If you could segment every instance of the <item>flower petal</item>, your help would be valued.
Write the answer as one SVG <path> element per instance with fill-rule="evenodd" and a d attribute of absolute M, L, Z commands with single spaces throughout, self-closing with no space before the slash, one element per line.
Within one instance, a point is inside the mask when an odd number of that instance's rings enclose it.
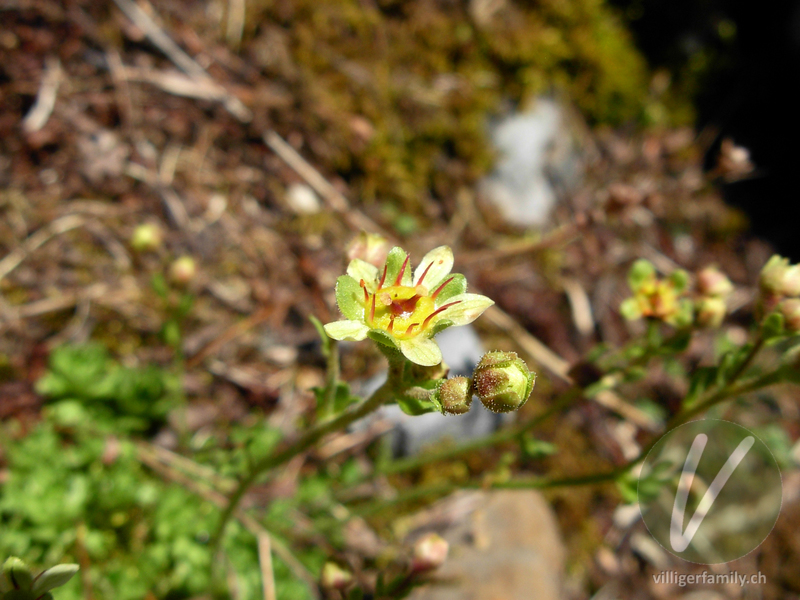
<path fill-rule="evenodd" d="M 393 247 L 388 255 L 386 262 L 386 275 L 383 287 L 394 286 L 399 274 L 402 272 L 402 276 L 398 285 L 411 286 L 411 269 L 408 263 L 409 258 L 407 253 L 401 247 Z M 382 272 L 379 277 L 383 276 Z"/>
<path fill-rule="evenodd" d="M 439 285 L 441 288 L 436 296 L 435 301 L 437 307 L 448 303 L 449 299 L 455 296 L 460 295 L 465 293 L 467 289 L 467 282 L 465 276 L 457 272 L 446 277 Z M 436 293 L 439 287 L 430 290 L 431 294 Z"/>
<path fill-rule="evenodd" d="M 352 320 L 341 320 L 324 325 L 325 332 L 333 339 L 341 341 L 359 341 L 366 338 L 369 328 L 363 322 Z"/>
<path fill-rule="evenodd" d="M 364 309 L 363 302 L 358 301 L 363 297 L 363 291 L 358 282 L 351 276 L 344 275 L 339 277 L 337 280 L 335 289 L 336 301 L 341 312 L 347 319 L 351 320 L 362 321 L 364 317 Z"/>
<path fill-rule="evenodd" d="M 407 359 L 416 364 L 423 366 L 434 366 L 442 362 L 442 355 L 439 347 L 435 341 L 422 336 L 418 336 L 414 338 L 406 340 L 399 340 L 398 344 L 402 353 Z"/>
<path fill-rule="evenodd" d="M 361 259 L 352 259 L 348 265 L 347 270 L 347 275 L 351 276 L 358 284 L 363 278 L 370 293 L 374 293 L 377 286 L 377 282 L 380 275 L 378 268 L 371 264 Z"/>
<path fill-rule="evenodd" d="M 450 272 L 454 263 L 454 258 L 452 250 L 449 246 L 440 246 L 427 253 L 414 272 L 414 285 L 422 285 L 432 292 L 445 278 Z"/>
<path fill-rule="evenodd" d="M 465 293 L 449 298 L 447 304 L 453 304 L 437 315 L 438 320 L 447 320 L 451 321 L 456 325 L 464 325 L 470 323 L 476 319 L 488 308 L 494 304 L 494 301 L 485 296 Z"/>

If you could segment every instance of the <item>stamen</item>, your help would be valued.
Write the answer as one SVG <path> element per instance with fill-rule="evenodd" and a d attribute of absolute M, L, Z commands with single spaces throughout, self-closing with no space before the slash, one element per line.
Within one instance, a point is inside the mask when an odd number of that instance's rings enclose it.
<path fill-rule="evenodd" d="M 452 276 L 445 281 L 435 290 L 431 296 L 432 299 L 435 299 L 440 292 L 442 291 L 445 286 L 453 280 L 455 276 Z"/>
<path fill-rule="evenodd" d="M 409 261 L 409 255 L 407 255 L 402 266 L 400 271 L 397 276 L 396 280 L 394 284 L 395 286 L 399 286 L 401 283 L 403 275 Z"/>
<path fill-rule="evenodd" d="M 421 285 L 427 273 L 434 263 L 432 261 L 425 269 L 420 278 L 416 283 L 416 285 Z"/>
<path fill-rule="evenodd" d="M 385 281 L 387 273 L 387 269 L 388 265 L 386 264 L 385 263 L 383 273 L 378 286 L 378 289 L 381 289 Z"/>
<path fill-rule="evenodd" d="M 412 323 L 407 329 L 405 333 L 405 335 L 409 335 L 415 327 L 419 325 L 419 323 Z"/>
<path fill-rule="evenodd" d="M 374 320 L 376 304 L 376 294 L 372 294 L 372 301 L 370 315 L 370 325 L 374 324 Z"/>
<path fill-rule="evenodd" d="M 387 328 L 387 332 L 392 333 L 393 331 L 393 327 L 395 316 L 393 315 L 391 315 L 390 321 Z"/>
<path fill-rule="evenodd" d="M 425 328 L 433 317 L 444 310 L 461 302 L 460 301 L 456 301 L 444 305 L 440 307 L 430 314 L 424 321 L 422 326 Z"/>
<path fill-rule="evenodd" d="M 365 279 L 360 279 L 360 284 L 364 292 L 364 296 L 365 306 L 369 301 L 369 294 L 366 288 L 366 284 L 364 280 Z"/>

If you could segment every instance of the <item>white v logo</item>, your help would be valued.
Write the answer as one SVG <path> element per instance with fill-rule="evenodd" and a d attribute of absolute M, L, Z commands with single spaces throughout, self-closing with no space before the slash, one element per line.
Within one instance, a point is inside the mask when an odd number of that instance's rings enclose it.
<path fill-rule="evenodd" d="M 687 500 L 697 468 L 708 439 L 708 435 L 700 433 L 696 436 L 687 456 L 679 482 L 672 513 L 670 532 L 670 542 L 675 552 L 683 552 L 690 544 L 705 517 L 724 486 L 734 471 L 752 447 L 755 441 L 753 436 L 746 437 L 739 444 L 722 467 L 709 487 L 698 505 L 685 530 L 682 530 Z"/>

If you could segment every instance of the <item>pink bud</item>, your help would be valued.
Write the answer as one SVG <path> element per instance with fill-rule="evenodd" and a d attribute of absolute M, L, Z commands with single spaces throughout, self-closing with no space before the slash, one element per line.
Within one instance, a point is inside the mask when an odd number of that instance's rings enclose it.
<path fill-rule="evenodd" d="M 429 533 L 418 540 L 414 545 L 411 566 L 412 572 L 418 573 L 435 569 L 441 566 L 445 561 L 447 557 L 449 549 L 449 543 L 436 533 Z"/>
<path fill-rule="evenodd" d="M 353 574 L 333 562 L 330 561 L 325 563 L 322 569 L 320 580 L 321 586 L 326 589 L 332 589 L 341 590 L 347 587 L 353 579 Z"/>

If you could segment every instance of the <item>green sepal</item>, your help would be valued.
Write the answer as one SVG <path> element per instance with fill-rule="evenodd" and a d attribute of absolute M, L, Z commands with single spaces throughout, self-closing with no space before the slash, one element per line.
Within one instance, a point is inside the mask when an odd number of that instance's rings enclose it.
<path fill-rule="evenodd" d="M 32 590 L 36 598 L 44 594 L 57 587 L 63 586 L 76 574 L 79 569 L 78 564 L 60 564 L 46 570 L 36 577 Z"/>
<path fill-rule="evenodd" d="M 395 281 L 407 258 L 408 254 L 400 247 L 393 247 L 387 255 L 386 264 L 386 274 L 383 287 L 388 287 L 394 285 Z M 401 285 L 412 286 L 412 270 L 411 265 L 407 264 L 401 280 Z"/>
<path fill-rule="evenodd" d="M 761 333 L 762 337 L 766 343 L 769 343 L 777 341 L 783 338 L 785 334 L 784 319 L 783 315 L 778 312 L 772 312 L 763 319 L 761 326 Z"/>
<path fill-rule="evenodd" d="M 376 329 L 372 329 L 367 333 L 367 337 L 381 345 L 397 349 L 397 345 L 394 340 L 392 336 L 386 332 Z"/>
<path fill-rule="evenodd" d="M 350 406 L 360 400 L 351 394 L 349 384 L 340 381 L 336 383 L 333 400 L 333 411 L 335 415 L 342 412 Z M 317 399 L 317 410 L 322 411 L 326 409 L 325 405 L 326 399 L 326 387 L 315 387 L 311 389 Z"/>
<path fill-rule="evenodd" d="M 445 304 L 448 299 L 467 292 L 467 281 L 465 276 L 459 273 L 454 273 L 447 276 L 445 279 L 451 279 L 440 291 L 436 298 L 436 303 L 440 306 Z M 436 290 L 430 290 L 431 293 Z"/>
<path fill-rule="evenodd" d="M 645 259 L 640 259 L 635 261 L 629 270 L 627 278 L 630 289 L 635 292 L 654 280 L 656 275 L 656 271 L 655 268 L 651 262 Z"/>
<path fill-rule="evenodd" d="M 16 590 L 30 590 L 33 583 L 33 576 L 29 568 L 21 559 L 12 556 L 7 559 L 3 566 L 3 572 L 8 580 Z"/>
<path fill-rule="evenodd" d="M 433 337 L 439 333 L 450 327 L 454 325 L 453 321 L 446 319 L 441 319 L 434 324 L 431 328 L 431 332 L 430 337 Z"/>
<path fill-rule="evenodd" d="M 364 308 L 358 299 L 364 295 L 359 283 L 353 278 L 347 275 L 343 275 L 337 278 L 335 289 L 336 302 L 343 316 L 350 320 L 361 321 L 364 317 Z"/>
<path fill-rule="evenodd" d="M 441 403 L 434 399 L 432 396 L 428 398 L 415 398 L 407 395 L 403 395 L 397 397 L 397 404 L 404 413 L 411 416 L 416 416 L 432 412 L 442 412 L 442 408 Z"/>
<path fill-rule="evenodd" d="M 681 269 L 677 269 L 669 275 L 668 279 L 677 293 L 681 293 L 688 287 L 689 281 L 689 276 L 687 272 Z"/>
<path fill-rule="evenodd" d="M 620 304 L 619 311 L 621 315 L 624 319 L 632 321 L 641 318 L 642 314 L 638 300 L 634 297 L 629 297 Z"/>

